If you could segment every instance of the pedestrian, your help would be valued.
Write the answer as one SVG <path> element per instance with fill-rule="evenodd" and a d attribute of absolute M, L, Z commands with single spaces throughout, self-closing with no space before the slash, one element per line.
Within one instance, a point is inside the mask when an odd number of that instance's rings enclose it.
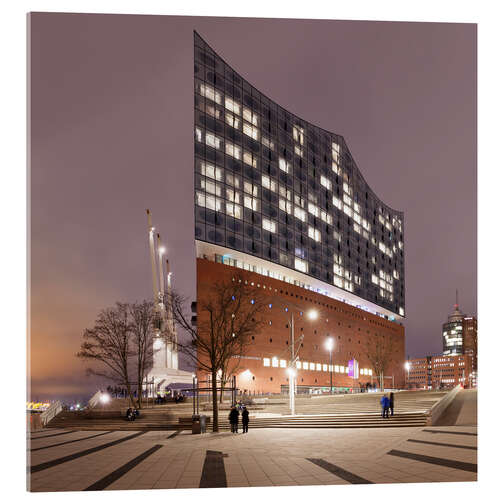
<path fill-rule="evenodd" d="M 229 414 L 229 419 L 231 426 L 231 432 L 234 433 L 238 433 L 238 427 L 239 413 L 235 406 L 233 406 Z"/>
<path fill-rule="evenodd" d="M 389 418 L 389 408 L 390 402 L 388 397 L 384 394 L 381 399 L 380 404 L 381 402 L 382 412 L 382 418 Z"/>
<path fill-rule="evenodd" d="M 395 393 L 391 392 L 389 398 L 389 404 L 391 415 L 392 417 L 394 414 L 394 394 Z"/>
<path fill-rule="evenodd" d="M 242 416 L 242 421 L 243 433 L 248 433 L 249 419 L 249 413 L 246 407 L 243 409 Z"/>

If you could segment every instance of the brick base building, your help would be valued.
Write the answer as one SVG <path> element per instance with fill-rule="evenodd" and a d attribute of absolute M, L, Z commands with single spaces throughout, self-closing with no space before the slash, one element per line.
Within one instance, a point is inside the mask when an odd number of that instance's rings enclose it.
<path fill-rule="evenodd" d="M 200 304 L 211 292 L 212 282 L 232 279 L 238 274 L 247 286 L 254 287 L 257 294 L 263 294 L 268 297 L 269 305 L 264 314 L 265 324 L 261 331 L 251 337 L 250 343 L 242 359 L 234 359 L 234 366 L 239 363 L 236 373 L 237 386 L 241 391 L 252 394 L 288 392 L 288 379 L 287 368 L 290 358 L 290 321 L 293 309 L 295 341 L 304 336 L 298 345 L 299 349 L 297 367 L 297 393 L 308 392 L 312 390 L 329 391 L 331 373 L 335 390 L 358 390 L 370 383 L 379 386 L 365 352 L 367 338 L 392 337 L 395 346 L 384 383 L 385 387 L 404 387 L 405 382 L 404 361 L 404 329 L 402 325 L 313 291 L 273 278 L 207 259 L 197 258 L 197 299 Z M 359 368 L 359 379 L 348 377 L 348 362 L 353 359 L 357 360 Z M 334 339 L 331 364 L 326 343 L 330 338 Z M 317 319 L 311 320 L 307 314 L 311 309 L 317 313 Z M 209 374 L 198 372 L 199 381 L 206 381 Z"/>

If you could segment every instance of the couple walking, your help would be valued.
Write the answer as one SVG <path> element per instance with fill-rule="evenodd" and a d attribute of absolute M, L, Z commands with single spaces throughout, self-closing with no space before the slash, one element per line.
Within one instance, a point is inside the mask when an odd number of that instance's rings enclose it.
<path fill-rule="evenodd" d="M 389 396 L 388 398 L 385 394 L 384 394 L 380 401 L 382 409 L 382 417 L 385 418 L 389 418 L 389 409 L 392 417 L 394 414 L 394 394 L 392 391 Z"/>
<path fill-rule="evenodd" d="M 231 433 L 238 433 L 238 429 L 239 413 L 238 409 L 233 405 L 229 414 L 229 419 L 231 426 Z M 242 416 L 242 421 L 243 433 L 248 433 L 249 417 L 249 413 L 245 406 L 243 407 Z"/>

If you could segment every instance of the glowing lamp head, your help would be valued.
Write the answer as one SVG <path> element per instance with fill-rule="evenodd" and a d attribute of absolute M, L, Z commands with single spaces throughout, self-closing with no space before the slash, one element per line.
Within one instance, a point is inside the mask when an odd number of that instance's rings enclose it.
<path fill-rule="evenodd" d="M 308 315 L 309 319 L 314 320 L 316 320 L 318 317 L 318 312 L 315 310 L 310 310 L 308 313 Z"/>
<path fill-rule="evenodd" d="M 334 342 L 333 338 L 328 338 L 325 343 L 326 348 L 328 351 L 332 351 L 333 350 Z"/>
<path fill-rule="evenodd" d="M 408 372 L 410 368 L 410 363 L 408 361 L 406 362 L 405 363 L 405 368 Z"/>
<path fill-rule="evenodd" d="M 296 370 L 292 367 L 288 367 L 287 370 L 287 374 L 288 374 L 290 378 L 294 378 L 296 375 Z"/>
<path fill-rule="evenodd" d="M 103 393 L 100 397 L 100 402 L 104 404 L 109 402 L 111 398 L 110 398 L 109 394 L 105 393 Z"/>
<path fill-rule="evenodd" d="M 164 254 L 166 250 L 165 247 L 163 247 L 163 246 L 159 248 L 159 252 L 161 256 L 162 255 Z"/>

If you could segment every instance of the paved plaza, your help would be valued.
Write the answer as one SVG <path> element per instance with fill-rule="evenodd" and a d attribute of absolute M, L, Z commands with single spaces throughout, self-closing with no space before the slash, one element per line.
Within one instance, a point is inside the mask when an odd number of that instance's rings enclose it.
<path fill-rule="evenodd" d="M 225 432 L 194 435 L 187 431 L 89 431 L 50 429 L 32 433 L 28 442 L 28 488 L 32 491 L 60 491 L 122 489 L 149 489 L 308 485 L 477 481 L 477 437 L 475 392 L 464 391 L 446 416 L 446 425 L 429 427 L 328 429 L 253 429 L 247 434 Z"/>

